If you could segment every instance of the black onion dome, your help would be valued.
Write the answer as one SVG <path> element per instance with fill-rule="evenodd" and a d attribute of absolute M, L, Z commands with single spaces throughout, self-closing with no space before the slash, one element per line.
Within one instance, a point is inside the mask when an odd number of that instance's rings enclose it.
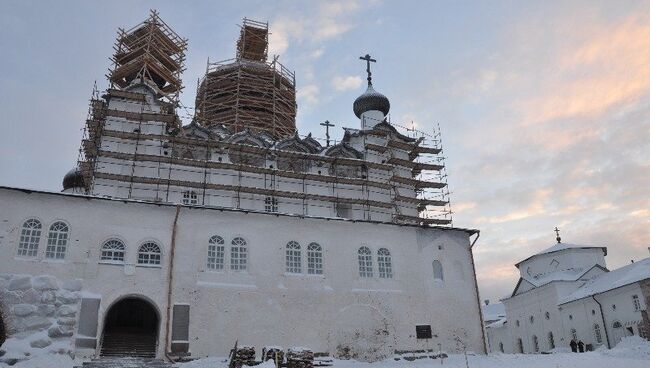
<path fill-rule="evenodd" d="M 63 190 L 80 187 L 85 187 L 83 175 L 78 168 L 74 168 L 65 175 L 63 179 Z"/>
<path fill-rule="evenodd" d="M 372 84 L 369 84 L 367 89 L 365 93 L 364 93 L 355 100 L 353 106 L 353 110 L 355 114 L 359 119 L 361 116 L 364 112 L 375 110 L 381 111 L 385 115 L 387 115 L 390 109 L 390 102 L 386 96 L 378 92 L 373 89 Z"/>

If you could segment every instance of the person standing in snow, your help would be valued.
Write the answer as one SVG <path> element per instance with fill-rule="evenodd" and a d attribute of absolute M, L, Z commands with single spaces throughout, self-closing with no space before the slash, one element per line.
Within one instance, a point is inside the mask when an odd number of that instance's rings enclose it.
<path fill-rule="evenodd" d="M 577 343 L 574 338 L 570 342 L 571 351 L 575 353 L 576 351 L 577 353 Z"/>
<path fill-rule="evenodd" d="M 577 344 L 578 350 L 581 353 L 585 352 L 584 351 L 584 347 L 585 347 L 583 342 L 580 339 Z"/>

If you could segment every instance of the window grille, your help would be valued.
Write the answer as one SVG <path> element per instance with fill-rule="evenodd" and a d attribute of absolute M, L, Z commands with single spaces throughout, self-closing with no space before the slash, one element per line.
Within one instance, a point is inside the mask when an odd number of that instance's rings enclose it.
<path fill-rule="evenodd" d="M 42 226 L 39 220 L 34 219 L 30 219 L 25 221 L 22 227 L 19 244 L 18 251 L 18 256 L 33 257 L 37 256 L 41 233 Z"/>
<path fill-rule="evenodd" d="M 278 202 L 277 198 L 268 196 L 265 199 L 265 212 L 275 213 L 278 212 Z"/>
<path fill-rule="evenodd" d="M 368 247 L 361 247 L 358 251 L 359 273 L 361 278 L 372 278 L 373 276 L 372 253 Z"/>
<path fill-rule="evenodd" d="M 286 246 L 286 271 L 289 273 L 302 273 L 301 264 L 301 248 L 299 243 L 295 241 L 290 241 Z"/>
<path fill-rule="evenodd" d="M 207 268 L 211 270 L 223 270 L 224 266 L 225 251 L 224 240 L 222 237 L 214 235 L 210 238 L 208 244 Z"/>
<path fill-rule="evenodd" d="M 117 262 L 124 262 L 125 250 L 125 245 L 120 240 L 114 239 L 110 239 L 104 243 L 101 249 L 100 261 Z"/>
<path fill-rule="evenodd" d="M 231 245 L 231 270 L 242 271 L 247 270 L 247 244 L 245 240 L 241 237 L 237 237 L 232 240 Z"/>
<path fill-rule="evenodd" d="M 139 247 L 138 254 L 138 259 L 137 263 L 141 265 L 161 265 L 161 252 L 160 248 L 156 243 L 152 242 L 146 242 Z"/>
<path fill-rule="evenodd" d="M 323 274 L 323 261 L 322 256 L 323 258 L 322 248 L 319 244 L 315 243 L 310 243 L 307 248 L 308 274 L 314 274 L 319 275 Z"/>
<path fill-rule="evenodd" d="M 388 249 L 384 248 L 378 249 L 378 269 L 380 278 L 393 278 L 391 254 Z"/>
<path fill-rule="evenodd" d="M 184 191 L 183 194 L 182 203 L 188 205 L 193 205 L 198 204 L 198 197 L 196 192 L 192 191 Z"/>
<path fill-rule="evenodd" d="M 64 259 L 66 251 L 68 240 L 68 227 L 65 223 L 61 222 L 57 222 L 52 224 L 49 230 L 48 237 L 48 241 L 46 249 L 46 258 L 57 259 Z"/>

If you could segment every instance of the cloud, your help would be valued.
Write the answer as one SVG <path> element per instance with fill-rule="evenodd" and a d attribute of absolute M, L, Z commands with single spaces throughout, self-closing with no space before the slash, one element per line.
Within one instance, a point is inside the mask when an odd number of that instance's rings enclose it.
<path fill-rule="evenodd" d="M 358 76 L 335 76 L 332 81 L 332 86 L 338 91 L 345 91 L 359 89 L 363 82 L 362 78 Z"/>
<path fill-rule="evenodd" d="M 320 90 L 318 86 L 314 84 L 309 84 L 311 85 L 306 85 L 302 87 L 297 90 L 297 99 L 300 101 L 305 103 L 310 106 L 316 105 L 319 101 L 319 96 Z"/>

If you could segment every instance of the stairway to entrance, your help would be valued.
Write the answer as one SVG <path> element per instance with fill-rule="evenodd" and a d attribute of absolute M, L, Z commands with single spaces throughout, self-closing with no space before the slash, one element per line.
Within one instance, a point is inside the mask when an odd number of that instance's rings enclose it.
<path fill-rule="evenodd" d="M 114 329 L 104 334 L 100 355 L 104 357 L 126 357 L 155 358 L 156 340 L 156 336 L 145 330 L 137 329 L 121 328 L 119 329 Z"/>
<path fill-rule="evenodd" d="M 123 357 L 117 358 L 104 357 L 97 359 L 95 359 L 89 362 L 85 362 L 80 366 L 74 368 L 170 368 L 175 367 L 171 364 L 158 359 L 137 358 Z"/>

